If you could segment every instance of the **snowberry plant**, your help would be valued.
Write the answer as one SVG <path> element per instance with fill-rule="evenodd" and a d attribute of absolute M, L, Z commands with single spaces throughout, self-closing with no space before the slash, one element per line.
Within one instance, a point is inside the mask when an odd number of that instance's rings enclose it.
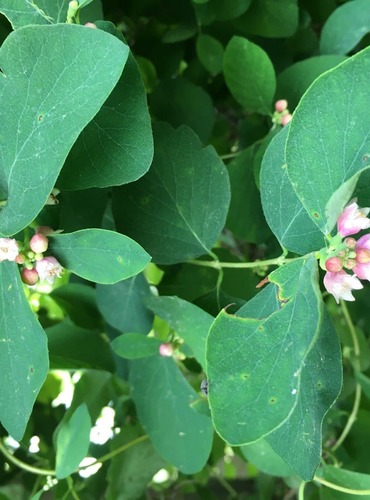
<path fill-rule="evenodd" d="M 370 469 L 367 456 L 370 433 L 369 395 L 370 205 L 370 48 L 357 45 L 363 33 L 362 14 L 369 1 L 355 0 L 325 13 L 292 0 L 236 0 L 232 2 L 201 0 L 134 2 L 0 0 L 0 369 L 0 493 L 8 499 L 8 484 L 17 482 L 20 497 L 38 499 L 51 487 L 53 498 L 141 499 L 146 492 L 152 498 L 190 493 L 207 498 L 216 478 L 233 499 L 241 492 L 266 498 L 351 498 L 370 494 Z M 282 39 L 281 49 L 287 52 L 279 62 L 273 39 Z M 319 41 L 316 26 L 323 27 Z M 347 29 L 350 36 L 337 38 Z"/>

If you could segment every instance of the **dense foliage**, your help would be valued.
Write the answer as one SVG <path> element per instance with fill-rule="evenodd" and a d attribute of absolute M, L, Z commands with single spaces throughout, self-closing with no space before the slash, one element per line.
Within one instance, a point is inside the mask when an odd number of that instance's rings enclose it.
<path fill-rule="evenodd" d="M 370 0 L 125 0 L 0 0 L 0 499 L 120 499 L 164 498 L 335 499 L 370 498 L 370 348 L 369 344 L 370 258 L 370 104 Z"/>

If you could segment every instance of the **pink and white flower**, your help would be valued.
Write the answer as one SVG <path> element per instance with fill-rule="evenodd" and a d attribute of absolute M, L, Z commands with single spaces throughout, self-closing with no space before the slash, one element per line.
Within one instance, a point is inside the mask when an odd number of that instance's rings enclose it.
<path fill-rule="evenodd" d="M 159 352 L 161 356 L 167 357 L 171 357 L 173 353 L 174 350 L 172 344 L 168 343 L 164 343 L 159 346 Z"/>
<path fill-rule="evenodd" d="M 7 238 L 0 238 L 0 262 L 7 260 L 10 261 L 15 261 L 15 260 L 19 253 L 19 248 L 17 243 L 15 239 Z"/>
<path fill-rule="evenodd" d="M 355 250 L 356 252 L 356 264 L 353 269 L 353 272 L 361 279 L 370 280 L 370 234 L 366 234 L 360 238 L 357 242 Z"/>
<path fill-rule="evenodd" d="M 349 275 L 345 270 L 341 270 L 338 272 L 332 272 L 328 271 L 325 275 L 323 280 L 326 290 L 333 295 L 337 303 L 339 303 L 339 298 L 347 301 L 354 301 L 355 299 L 352 294 L 352 290 L 358 290 L 363 288 L 363 286 L 359 280 L 355 275 Z"/>
<path fill-rule="evenodd" d="M 49 284 L 53 284 L 56 277 L 60 278 L 63 272 L 62 267 L 55 257 L 49 256 L 35 262 L 35 267 L 41 281 L 45 281 L 49 283 Z"/>
<path fill-rule="evenodd" d="M 344 209 L 340 215 L 338 219 L 337 224 L 339 234 L 343 237 L 350 235 L 356 234 L 360 231 L 364 229 L 368 229 L 370 226 L 370 219 L 366 217 L 370 213 L 370 208 L 360 208 L 356 202 L 356 200 L 352 200 Z"/>

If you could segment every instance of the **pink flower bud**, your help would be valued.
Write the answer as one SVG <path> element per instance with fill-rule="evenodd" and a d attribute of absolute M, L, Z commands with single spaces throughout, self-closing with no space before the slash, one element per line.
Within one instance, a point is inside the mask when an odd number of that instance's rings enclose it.
<path fill-rule="evenodd" d="M 361 279 L 365 279 L 370 281 L 370 234 L 366 234 L 360 238 L 357 242 L 355 252 L 356 250 L 356 265 L 353 269 L 354 273 Z"/>
<path fill-rule="evenodd" d="M 7 238 L 0 238 L 0 262 L 5 261 L 3 260 L 14 261 L 19 254 L 19 248 L 17 243 L 15 239 Z"/>
<path fill-rule="evenodd" d="M 283 99 L 282 99 L 275 102 L 275 110 L 280 113 L 286 110 L 288 106 L 288 104 L 287 100 Z"/>
<path fill-rule="evenodd" d="M 355 275 L 351 275 L 347 273 L 343 270 L 337 272 L 327 272 L 324 277 L 324 285 L 327 291 L 333 295 L 337 303 L 339 303 L 339 298 L 347 301 L 354 301 L 355 299 L 352 294 L 352 290 L 358 290 L 363 288 L 363 286 L 359 280 Z"/>
<path fill-rule="evenodd" d="M 26 258 L 24 254 L 20 254 L 15 258 L 15 262 L 18 264 L 23 264 L 25 262 Z"/>
<path fill-rule="evenodd" d="M 24 268 L 21 273 L 21 278 L 23 282 L 24 283 L 31 286 L 36 284 L 38 280 L 39 277 L 37 272 L 35 268 L 30 269 Z"/>
<path fill-rule="evenodd" d="M 38 233 L 37 233 L 31 238 L 30 243 L 30 247 L 32 251 L 38 254 L 38 253 L 42 253 L 46 251 L 48 247 L 48 239 L 45 235 Z"/>
<path fill-rule="evenodd" d="M 359 207 L 355 200 L 353 200 L 345 207 L 343 211 L 338 218 L 337 225 L 339 233 L 342 237 L 355 234 L 364 229 L 368 229 L 370 226 L 370 219 L 366 217 L 370 213 L 370 208 L 359 208 Z"/>
<path fill-rule="evenodd" d="M 55 257 L 49 256 L 51 257 L 46 257 L 38 261 L 36 261 L 35 266 L 38 273 L 41 281 L 45 281 L 49 283 L 49 284 L 53 284 L 56 277 L 61 277 L 62 273 L 63 273 L 63 269 Z"/>
<path fill-rule="evenodd" d="M 159 352 L 161 356 L 168 357 L 172 356 L 173 352 L 173 348 L 172 344 L 168 343 L 164 343 L 159 346 Z"/>
<path fill-rule="evenodd" d="M 350 237 L 349 237 L 345 239 L 345 244 L 346 242 L 347 247 L 352 249 L 356 247 L 357 242 L 354 238 Z"/>
<path fill-rule="evenodd" d="M 283 115 L 281 119 L 281 124 L 284 126 L 288 124 L 292 119 L 292 116 L 289 112 L 288 114 Z"/>
<path fill-rule="evenodd" d="M 97 27 L 94 23 L 88 22 L 83 25 L 90 28 L 98 29 L 97 28 Z"/>
<path fill-rule="evenodd" d="M 348 259 L 346 262 L 344 267 L 347 269 L 352 270 L 353 270 L 356 265 L 356 260 L 352 259 Z"/>
<path fill-rule="evenodd" d="M 343 264 L 342 260 L 338 257 L 332 257 L 328 259 L 327 259 L 325 263 L 326 270 L 332 272 L 338 272 L 343 269 Z"/>

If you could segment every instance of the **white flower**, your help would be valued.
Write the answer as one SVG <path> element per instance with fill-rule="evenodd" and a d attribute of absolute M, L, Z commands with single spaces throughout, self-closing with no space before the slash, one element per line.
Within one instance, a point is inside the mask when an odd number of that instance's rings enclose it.
<path fill-rule="evenodd" d="M 63 270 L 62 266 L 59 263 L 55 257 L 49 256 L 51 257 L 46 257 L 40 260 L 35 262 L 35 267 L 41 281 L 45 281 L 49 283 L 49 284 L 53 284 L 56 277 L 61 277 Z"/>
<path fill-rule="evenodd" d="M 5 238 L 0 238 L 0 262 L 5 261 L 3 260 L 15 261 L 15 260 L 19 253 L 19 250 L 18 245 L 15 239 Z"/>

